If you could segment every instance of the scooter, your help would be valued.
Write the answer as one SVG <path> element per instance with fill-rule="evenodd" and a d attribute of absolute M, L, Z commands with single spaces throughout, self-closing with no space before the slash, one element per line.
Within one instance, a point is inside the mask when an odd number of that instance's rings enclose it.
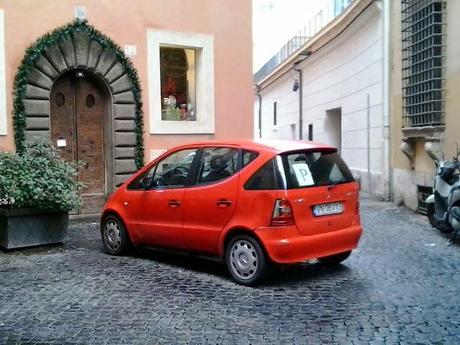
<path fill-rule="evenodd" d="M 433 192 L 425 201 L 428 207 L 427 212 L 428 217 L 431 224 L 442 232 L 447 233 L 454 233 L 450 243 L 454 243 L 460 230 L 460 170 L 459 153 L 455 156 L 452 161 L 437 161 L 436 164 L 437 169 L 434 181 Z"/>

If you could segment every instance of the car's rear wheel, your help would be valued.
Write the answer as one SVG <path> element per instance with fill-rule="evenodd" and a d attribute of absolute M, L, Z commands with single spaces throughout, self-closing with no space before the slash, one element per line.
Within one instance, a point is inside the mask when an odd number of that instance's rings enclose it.
<path fill-rule="evenodd" d="M 267 268 L 267 260 L 264 252 L 261 246 L 256 239 L 246 235 L 238 235 L 231 239 L 226 248 L 226 261 L 229 272 L 234 280 L 240 284 L 251 286 L 256 285 L 262 279 L 266 272 Z"/>
<path fill-rule="evenodd" d="M 325 264 L 332 265 L 336 265 L 342 262 L 348 258 L 350 256 L 351 252 L 352 251 L 347 251 L 345 252 L 329 256 L 318 258 L 319 261 Z"/>
<path fill-rule="evenodd" d="M 103 220 L 101 226 L 101 232 L 103 245 L 106 252 L 112 255 L 119 255 L 123 254 L 127 251 L 130 246 L 129 238 L 127 232 L 123 223 L 117 216 L 111 215 L 107 215 Z"/>

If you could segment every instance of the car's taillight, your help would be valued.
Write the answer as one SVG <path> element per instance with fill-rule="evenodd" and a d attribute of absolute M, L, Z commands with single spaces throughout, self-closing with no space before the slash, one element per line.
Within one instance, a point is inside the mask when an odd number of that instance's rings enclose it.
<path fill-rule="evenodd" d="M 275 205 L 272 216 L 271 222 L 270 226 L 280 226 L 291 225 L 295 224 L 294 218 L 292 213 L 292 209 L 290 204 L 288 200 L 282 199 L 276 199 Z"/>
<path fill-rule="evenodd" d="M 360 206 L 359 199 L 356 203 L 355 210 L 355 215 L 359 215 L 360 211 Z"/>

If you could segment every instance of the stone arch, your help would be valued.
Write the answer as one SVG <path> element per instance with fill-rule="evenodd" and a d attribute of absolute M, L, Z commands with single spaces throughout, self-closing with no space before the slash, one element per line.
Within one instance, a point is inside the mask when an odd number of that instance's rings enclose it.
<path fill-rule="evenodd" d="M 104 82 L 111 97 L 110 111 L 113 143 L 112 148 L 112 167 L 113 180 L 116 186 L 120 185 L 133 173 L 143 165 L 142 111 L 141 92 L 137 73 L 130 61 L 116 44 L 84 21 L 78 21 L 57 29 L 50 34 L 44 36 L 28 49 L 16 76 L 14 89 L 14 120 L 16 148 L 20 152 L 23 148 L 25 143 L 40 137 L 50 137 L 50 93 L 54 83 L 61 75 L 72 70 L 88 70 Z"/>

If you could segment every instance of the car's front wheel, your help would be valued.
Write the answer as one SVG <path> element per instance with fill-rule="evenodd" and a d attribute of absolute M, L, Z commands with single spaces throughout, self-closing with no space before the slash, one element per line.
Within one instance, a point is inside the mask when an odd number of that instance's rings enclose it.
<path fill-rule="evenodd" d="M 226 262 L 229 272 L 234 280 L 240 284 L 244 285 L 253 286 L 257 284 L 262 279 L 266 272 L 267 268 L 267 261 L 266 256 L 261 246 L 256 239 L 246 235 L 238 235 L 231 239 L 226 248 Z"/>
<path fill-rule="evenodd" d="M 325 264 L 334 265 L 336 265 L 342 262 L 348 258 L 350 256 L 351 252 L 352 251 L 347 251 L 345 252 L 329 256 L 318 258 L 319 261 Z"/>
<path fill-rule="evenodd" d="M 112 255 L 120 255 L 126 252 L 130 245 L 129 238 L 127 232 L 123 223 L 117 216 L 111 215 L 107 215 L 103 220 L 101 224 L 101 233 L 103 245 L 106 252 Z"/>

